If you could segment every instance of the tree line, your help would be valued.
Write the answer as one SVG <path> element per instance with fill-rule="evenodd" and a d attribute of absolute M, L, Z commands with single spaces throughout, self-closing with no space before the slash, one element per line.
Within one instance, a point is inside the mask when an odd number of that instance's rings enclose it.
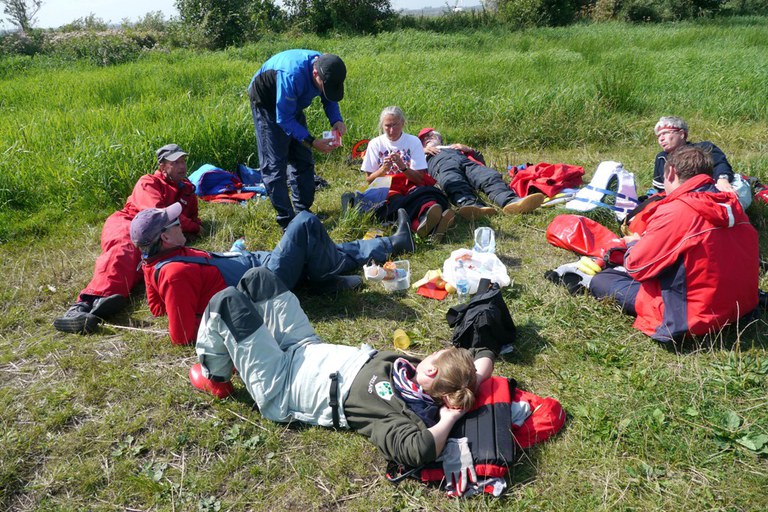
<path fill-rule="evenodd" d="M 150 12 L 136 22 L 125 20 L 116 28 L 91 14 L 55 29 L 34 29 L 35 18 L 45 0 L 0 0 L 5 18 L 17 29 L 0 35 L 0 49 L 3 55 L 52 54 L 67 58 L 86 58 L 106 65 L 123 61 L 140 51 L 160 46 L 168 48 L 219 49 L 257 41 L 270 34 L 282 33 L 347 34 L 371 34 L 408 28 L 446 32 L 495 27 L 514 29 L 549 26 L 561 26 L 584 21 L 599 22 L 617 20 L 641 23 L 671 21 L 730 15 L 768 15 L 768 0 L 484 0 L 480 9 L 457 11 L 445 1 L 443 13 L 437 16 L 407 15 L 396 12 L 388 0 L 284 0 L 280 6 L 273 0 L 179 0 L 175 2 L 180 16 L 166 20 L 161 12 Z"/>

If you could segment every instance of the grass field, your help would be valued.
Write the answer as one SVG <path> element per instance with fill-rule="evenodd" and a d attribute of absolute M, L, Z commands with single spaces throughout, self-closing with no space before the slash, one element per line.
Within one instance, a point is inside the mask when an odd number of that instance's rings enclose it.
<path fill-rule="evenodd" d="M 675 353 L 651 342 L 614 305 L 572 295 L 542 279 L 543 272 L 575 257 L 545 243 L 544 230 L 559 210 L 541 210 L 523 217 L 499 216 L 478 223 L 460 222 L 439 245 L 421 241 L 410 261 L 415 278 L 440 265 L 452 249 L 469 245 L 473 228 L 487 224 L 497 231 L 497 251 L 508 267 L 513 284 L 503 292 L 520 331 L 515 355 L 497 364 L 496 374 L 515 377 L 526 390 L 559 398 L 570 415 L 564 431 L 553 440 L 526 453 L 513 468 L 506 498 L 453 501 L 413 481 L 393 487 L 383 479 L 385 462 L 372 445 L 354 433 L 279 425 L 261 419 L 240 382 L 235 397 L 221 402 L 193 391 L 186 376 L 195 351 L 170 345 L 165 319 L 152 319 L 142 293 L 136 293 L 127 312 L 96 335 L 86 337 L 58 334 L 51 325 L 90 278 L 104 218 L 121 205 L 138 177 L 154 168 L 154 149 L 173 140 L 189 151 L 190 170 L 208 162 L 232 169 L 238 161 L 256 165 L 255 140 L 244 89 L 253 73 L 270 54 L 294 46 L 338 52 L 348 64 L 347 96 L 341 104 L 350 132 L 344 144 L 374 136 L 378 113 L 384 105 L 399 104 L 410 118 L 410 133 L 426 125 L 438 127 L 450 140 L 479 147 L 501 171 L 510 163 L 549 161 L 583 165 L 589 176 L 601 160 L 620 160 L 647 188 L 657 147 L 651 129 L 660 115 L 677 114 L 689 120 L 692 140 L 711 140 L 724 150 L 737 171 L 768 180 L 768 23 L 760 18 L 655 26 L 589 25 L 515 33 L 494 32 L 441 35 L 408 31 L 371 37 L 273 39 L 255 46 L 216 53 L 150 53 L 133 63 L 107 68 L 30 59 L 0 59 L 0 257 L 5 273 L 0 289 L 0 510 L 690 510 L 755 511 L 768 509 L 768 314 L 752 324 L 735 326 Z M 388 295 L 375 285 L 331 298 L 299 294 L 316 330 L 329 342 L 390 348 L 395 327 L 410 331 L 419 355 L 440 348 L 451 337 L 444 315 L 451 302 L 433 302 L 413 294 Z M 205 235 L 196 245 L 206 249 L 227 249 L 236 234 L 245 233 L 251 249 L 270 249 L 280 237 L 270 205 L 264 202 L 243 207 L 202 204 Z M 316 204 L 335 240 L 352 240 L 376 224 L 367 219 L 340 216 L 339 195 L 362 184 L 363 178 L 345 159 L 347 152 L 317 157 L 317 170 L 332 186 L 319 192 Z M 761 254 L 768 254 L 768 208 L 755 205 L 747 212 L 760 233 Z M 313 133 L 324 129 L 324 117 L 317 105 L 307 112 Z"/>

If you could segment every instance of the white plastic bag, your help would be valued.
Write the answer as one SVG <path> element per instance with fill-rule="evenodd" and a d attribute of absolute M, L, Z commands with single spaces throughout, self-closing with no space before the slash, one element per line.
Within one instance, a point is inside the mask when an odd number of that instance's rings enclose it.
<path fill-rule="evenodd" d="M 456 284 L 456 268 L 458 259 L 464 260 L 464 265 L 469 283 L 469 293 L 473 294 L 477 293 L 479 283 L 481 279 L 486 278 L 502 287 L 508 286 L 511 281 L 507 273 L 506 267 L 494 253 L 481 253 L 466 249 L 457 249 L 452 252 L 448 259 L 444 262 L 442 274 L 443 279 L 455 286 Z"/>

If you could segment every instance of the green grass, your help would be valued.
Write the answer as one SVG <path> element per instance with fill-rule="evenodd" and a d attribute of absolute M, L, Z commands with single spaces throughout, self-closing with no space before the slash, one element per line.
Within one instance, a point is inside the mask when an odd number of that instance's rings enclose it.
<path fill-rule="evenodd" d="M 128 311 L 99 334 L 86 337 L 61 335 L 50 326 L 90 278 L 104 218 L 123 202 L 137 178 L 154 167 L 153 149 L 173 140 L 190 151 L 190 169 L 208 162 L 231 168 L 238 162 L 256 163 L 253 129 L 243 89 L 266 56 L 291 46 L 338 51 L 348 63 L 347 97 L 341 105 L 351 131 L 344 145 L 374 135 L 378 114 L 384 105 L 399 104 L 409 117 L 411 133 L 426 125 L 435 126 L 450 138 L 481 148 L 499 170 L 511 163 L 547 161 L 583 165 L 589 175 L 601 160 L 618 159 L 636 174 L 641 188 L 648 186 L 656 147 L 651 128 L 660 115 L 677 114 L 689 119 L 692 140 L 711 139 L 724 149 L 736 170 L 768 180 L 765 52 L 768 41 L 765 19 L 748 18 L 705 23 L 651 26 L 593 25 L 512 33 L 497 31 L 444 35 L 410 31 L 373 37 L 272 39 L 256 46 L 210 54 L 152 53 L 131 64 L 101 68 L 39 60 L 10 75 L 0 71 L 0 261 L 4 269 L 0 309 L 0 508 L 16 510 L 318 510 L 765 510 L 766 458 L 754 450 L 768 432 L 768 364 L 766 314 L 756 324 L 735 326 L 674 354 L 637 332 L 614 305 L 571 295 L 542 279 L 543 272 L 575 257 L 546 244 L 543 231 L 559 210 L 544 210 L 522 217 L 499 216 L 476 223 L 460 221 L 440 245 L 422 241 L 410 259 L 414 279 L 439 266 L 452 249 L 468 245 L 476 225 L 491 225 L 513 282 L 503 293 L 519 328 L 518 354 L 497 364 L 497 374 L 512 376 L 533 393 L 558 397 L 570 415 L 565 430 L 553 440 L 526 453 L 513 468 L 507 498 L 455 502 L 413 481 L 394 487 L 383 480 L 384 461 L 372 445 L 354 433 L 278 425 L 262 419 L 239 381 L 235 398 L 221 402 L 193 391 L 186 378 L 194 350 L 170 346 L 165 319 L 152 319 L 142 294 L 137 292 Z M 390 296 L 375 285 L 330 299 L 299 293 L 308 315 L 325 340 L 389 348 L 397 326 L 413 333 L 415 352 L 423 354 L 442 346 L 451 335 L 443 316 L 451 303 L 426 300 L 412 293 Z M 270 249 L 280 237 L 270 205 L 250 203 L 247 207 L 202 204 L 206 235 L 196 246 L 219 250 L 228 248 L 236 234 L 244 233 L 252 249 Z M 317 170 L 332 186 L 318 193 L 316 204 L 335 240 L 352 240 L 376 225 L 369 218 L 340 217 L 339 194 L 362 185 L 361 175 L 338 154 L 317 157 Z M 768 209 L 757 204 L 748 211 L 761 236 L 762 254 L 768 253 Z M 314 132 L 324 129 L 323 113 L 316 107 L 307 112 Z"/>

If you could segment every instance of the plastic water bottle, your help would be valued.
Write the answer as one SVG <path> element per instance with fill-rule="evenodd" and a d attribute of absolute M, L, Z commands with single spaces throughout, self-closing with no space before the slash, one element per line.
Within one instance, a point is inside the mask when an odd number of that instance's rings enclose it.
<path fill-rule="evenodd" d="M 246 247 L 245 238 L 241 237 L 236 240 L 231 247 L 229 252 L 241 253 L 242 254 L 247 254 L 248 252 Z"/>
<path fill-rule="evenodd" d="M 491 227 L 480 227 L 475 230 L 474 235 L 475 244 L 473 250 L 480 253 L 495 253 L 495 233 Z"/>
<path fill-rule="evenodd" d="M 455 271 L 456 275 L 456 286 L 458 301 L 461 303 L 467 302 L 469 298 L 469 283 L 463 261 L 458 259 Z"/>

